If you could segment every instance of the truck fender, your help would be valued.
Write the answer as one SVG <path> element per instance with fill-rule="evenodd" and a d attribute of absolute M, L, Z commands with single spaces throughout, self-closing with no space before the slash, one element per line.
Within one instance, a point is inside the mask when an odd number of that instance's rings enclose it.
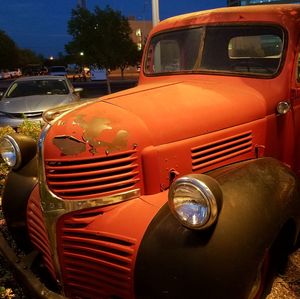
<path fill-rule="evenodd" d="M 35 157 L 28 162 L 25 166 L 18 170 L 11 170 L 7 176 L 2 196 L 2 209 L 5 220 L 9 230 L 13 236 L 18 245 L 24 250 L 31 247 L 29 237 L 26 226 L 26 212 L 28 200 L 32 191 L 38 182 L 37 165 L 37 158 Z"/>
<path fill-rule="evenodd" d="M 191 230 L 181 225 L 171 213 L 167 203 L 161 208 L 148 227 L 145 233 L 138 252 L 135 270 L 135 287 L 137 298 L 190 298 L 194 296 L 204 298 L 249 298 L 257 278 L 257 272 L 261 265 L 266 253 L 275 241 L 285 224 L 291 221 L 294 225 L 296 236 L 299 231 L 300 194 L 299 182 L 289 168 L 273 158 L 261 158 L 231 165 L 208 173 L 218 181 L 221 187 L 223 195 L 223 205 L 216 224 L 212 227 L 204 231 Z"/>

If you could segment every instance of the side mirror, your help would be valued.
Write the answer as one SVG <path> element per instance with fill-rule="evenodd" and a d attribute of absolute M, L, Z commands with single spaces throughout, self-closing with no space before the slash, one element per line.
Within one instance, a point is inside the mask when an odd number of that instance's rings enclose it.
<path fill-rule="evenodd" d="M 74 88 L 74 93 L 79 93 L 83 91 L 83 88 Z"/>

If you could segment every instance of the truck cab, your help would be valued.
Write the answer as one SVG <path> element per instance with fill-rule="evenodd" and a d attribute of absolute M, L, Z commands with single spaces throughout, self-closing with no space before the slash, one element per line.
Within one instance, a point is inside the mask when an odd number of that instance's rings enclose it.
<path fill-rule="evenodd" d="M 27 138 L 17 135 L 4 137 L 1 154 L 11 167 L 3 195 L 3 210 L 8 226 L 16 237 L 22 228 L 29 241 L 41 254 L 44 266 L 59 286 L 60 295 L 69 298 L 188 298 L 192 297 L 213 298 L 260 298 L 266 286 L 268 267 L 278 256 L 278 252 L 286 254 L 295 246 L 299 235 L 300 207 L 299 178 L 300 84 L 299 65 L 300 5 L 284 4 L 214 9 L 177 16 L 160 22 L 150 33 L 143 56 L 138 86 L 133 88 L 103 97 L 98 100 L 50 110 L 43 115 L 47 124 L 43 129 L 37 145 Z M 15 185 L 24 192 L 16 195 Z"/>

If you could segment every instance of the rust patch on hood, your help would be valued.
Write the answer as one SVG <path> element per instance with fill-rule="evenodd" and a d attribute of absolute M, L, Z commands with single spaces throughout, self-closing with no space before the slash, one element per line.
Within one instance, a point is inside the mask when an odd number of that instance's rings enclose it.
<path fill-rule="evenodd" d="M 97 117 L 92 118 L 90 121 L 86 121 L 83 115 L 79 115 L 73 120 L 73 125 L 77 125 L 83 130 L 82 137 L 82 141 L 75 138 L 71 136 L 58 136 L 53 139 L 53 143 L 57 146 L 64 155 L 71 155 L 78 154 L 86 150 L 86 145 L 87 143 L 90 147 L 89 151 L 93 154 L 97 153 L 97 148 L 102 147 L 106 154 L 117 151 L 122 150 L 127 148 L 128 142 L 128 132 L 125 130 L 119 130 L 114 134 L 112 125 L 110 120 L 105 118 Z M 113 135 L 112 140 L 106 140 L 110 137 L 103 137 L 103 133 L 106 131 L 111 131 Z"/>
<path fill-rule="evenodd" d="M 83 142 L 71 136 L 56 136 L 53 140 L 53 144 L 58 147 L 62 154 L 67 155 L 73 155 L 78 154 L 85 151 L 86 149 L 86 144 Z"/>

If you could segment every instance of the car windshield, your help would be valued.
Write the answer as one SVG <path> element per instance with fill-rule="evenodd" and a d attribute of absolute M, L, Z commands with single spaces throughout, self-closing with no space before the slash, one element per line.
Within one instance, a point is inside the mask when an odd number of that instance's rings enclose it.
<path fill-rule="evenodd" d="M 68 89 L 65 81 L 61 80 L 25 80 L 23 81 L 18 81 L 14 82 L 7 92 L 6 97 L 11 98 L 28 96 L 41 95 L 52 95 L 59 94 L 64 95 L 68 94 Z"/>
<path fill-rule="evenodd" d="M 148 75 L 176 73 L 199 72 L 212 72 L 261 76 L 273 76 L 278 72 L 283 55 L 283 32 L 280 28 L 271 26 L 214 26 L 191 28 L 175 31 L 164 32 L 153 37 L 148 47 L 147 53 L 145 57 L 144 72 Z"/>

